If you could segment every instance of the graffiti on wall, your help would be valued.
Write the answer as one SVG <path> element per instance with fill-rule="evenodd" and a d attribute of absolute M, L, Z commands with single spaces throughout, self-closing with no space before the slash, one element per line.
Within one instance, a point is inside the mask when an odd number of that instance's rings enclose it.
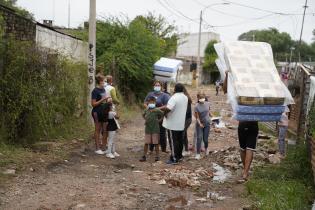
<path fill-rule="evenodd" d="M 88 61 L 88 70 L 89 74 L 88 83 L 90 85 L 94 83 L 94 79 L 95 65 L 95 60 L 93 50 L 94 47 L 93 44 L 89 44 L 89 48 Z"/>

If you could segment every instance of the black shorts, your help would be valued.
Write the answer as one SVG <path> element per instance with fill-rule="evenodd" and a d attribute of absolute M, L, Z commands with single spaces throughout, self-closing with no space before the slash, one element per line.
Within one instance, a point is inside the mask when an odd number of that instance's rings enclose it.
<path fill-rule="evenodd" d="M 239 143 L 241 150 L 247 150 L 245 149 L 254 150 L 255 152 L 256 148 L 257 140 L 259 130 L 257 121 L 249 122 L 239 122 L 238 131 Z"/>

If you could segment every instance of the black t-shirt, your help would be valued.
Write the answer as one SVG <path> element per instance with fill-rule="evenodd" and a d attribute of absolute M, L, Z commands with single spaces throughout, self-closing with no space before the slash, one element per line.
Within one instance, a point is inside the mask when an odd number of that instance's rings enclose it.
<path fill-rule="evenodd" d="M 192 114 L 191 103 L 192 102 L 188 101 L 186 115 L 186 119 L 185 117 L 186 121 L 188 119 L 192 119 Z"/>
<path fill-rule="evenodd" d="M 101 100 L 103 96 L 104 98 L 106 95 L 105 89 L 104 88 L 100 88 L 96 87 L 97 88 L 94 88 L 91 95 L 92 99 L 93 101 L 93 99 L 97 101 Z M 102 110 L 101 106 L 102 108 L 102 104 L 99 105 L 95 107 L 94 106 L 92 112 L 100 112 Z"/>

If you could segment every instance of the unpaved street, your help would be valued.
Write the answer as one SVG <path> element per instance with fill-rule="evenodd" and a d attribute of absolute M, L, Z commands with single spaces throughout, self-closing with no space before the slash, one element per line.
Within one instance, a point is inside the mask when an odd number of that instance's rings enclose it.
<path fill-rule="evenodd" d="M 142 154 L 144 130 L 144 123 L 140 112 L 135 119 L 124 121 L 117 137 L 117 151 L 122 156 L 112 160 L 103 156 L 98 156 L 94 154 L 93 140 L 87 145 L 79 141 L 73 141 L 74 146 L 68 158 L 64 161 L 48 162 L 34 166 L 34 171 L 26 170 L 17 175 L 10 183 L 0 190 L 0 209 L 82 209 L 205 209 L 240 209 L 249 202 L 245 199 L 246 194 L 245 185 L 236 183 L 241 171 L 238 153 L 238 145 L 236 131 L 237 122 L 231 120 L 231 110 L 225 102 L 227 97 L 221 95 L 216 98 L 214 89 L 204 88 L 212 104 L 212 112 L 220 112 L 224 114 L 224 121 L 231 128 L 211 129 L 209 145 L 211 152 L 209 156 L 203 158 L 199 161 L 193 159 L 193 154 L 178 165 L 165 165 L 169 154 L 162 154 L 160 162 L 154 162 L 154 155 L 149 156 L 148 161 L 144 163 L 138 161 Z M 214 163 L 230 171 L 230 176 L 221 183 L 213 180 L 219 177 L 213 175 L 216 171 Z M 193 130 L 193 125 L 189 130 L 189 140 L 192 144 Z M 196 102 L 196 90 L 190 90 L 192 97 Z"/>

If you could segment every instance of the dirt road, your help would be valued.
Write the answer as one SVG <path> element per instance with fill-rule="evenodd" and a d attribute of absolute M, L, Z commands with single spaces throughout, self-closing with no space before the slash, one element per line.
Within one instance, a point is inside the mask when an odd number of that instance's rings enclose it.
<path fill-rule="evenodd" d="M 209 156 L 203 158 L 199 161 L 193 159 L 193 156 L 184 159 L 179 165 L 172 166 L 164 164 L 169 154 L 162 154 L 160 162 L 154 162 L 154 155 L 150 156 L 145 164 L 138 161 L 142 154 L 144 130 L 143 121 L 140 112 L 135 119 L 124 122 L 117 138 L 117 151 L 121 156 L 113 160 L 100 156 L 95 155 L 93 151 L 93 143 L 85 144 L 80 141 L 73 141 L 69 157 L 62 161 L 34 164 L 32 170 L 26 170 L 20 173 L 4 188 L 0 188 L 0 209 L 10 209 L 14 210 L 21 209 L 57 209 L 145 209 L 241 209 L 248 202 L 245 197 L 245 186 L 236 183 L 240 173 L 239 160 L 237 153 L 236 122 L 231 121 L 230 116 L 231 112 L 230 108 L 225 102 L 225 96 L 215 96 L 215 90 L 209 88 L 203 88 L 210 99 L 213 112 L 220 112 L 224 114 L 224 122 L 228 123 L 231 127 L 219 129 L 215 132 L 211 129 L 209 148 L 211 152 Z M 218 176 L 213 177 L 213 173 L 217 173 L 218 168 L 214 169 L 214 163 L 228 170 L 223 175 L 230 174 L 224 182 L 214 181 Z M 193 125 L 189 130 L 189 140 L 192 144 L 193 130 Z M 196 100 L 196 90 L 189 90 L 195 102 Z M 176 183 L 176 177 L 181 181 Z"/>

